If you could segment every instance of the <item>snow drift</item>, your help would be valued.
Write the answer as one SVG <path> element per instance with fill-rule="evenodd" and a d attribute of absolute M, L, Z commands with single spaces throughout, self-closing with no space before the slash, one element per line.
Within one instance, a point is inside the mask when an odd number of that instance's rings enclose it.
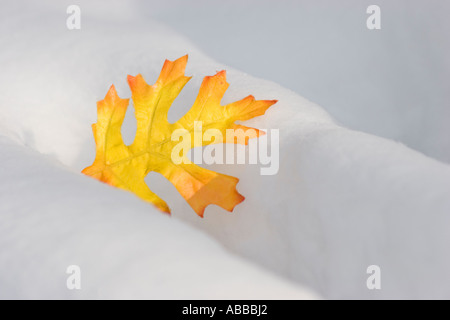
<path fill-rule="evenodd" d="M 323 109 L 275 83 L 255 78 L 222 65 L 207 57 L 190 42 L 162 25 L 149 20 L 137 19 L 117 3 L 99 11 L 86 1 L 83 5 L 82 30 L 70 31 L 65 28 L 65 5 L 36 7 L 29 2 L 26 10 L 12 5 L 1 13 L 1 44 L 0 102 L 0 220 L 0 298 L 12 298 L 314 298 L 307 287 L 327 298 L 450 298 L 450 253 L 447 245 L 450 239 L 450 167 L 395 142 L 338 126 Z M 153 191 L 164 196 L 173 211 L 173 219 L 164 216 L 132 195 L 109 187 L 79 174 L 80 170 L 93 161 L 94 147 L 90 126 L 96 119 L 95 102 L 103 98 L 109 86 L 114 83 L 121 98 L 130 96 L 125 75 L 142 73 L 148 82 L 154 82 L 165 58 L 174 59 L 187 53 L 190 57 L 186 73 L 194 77 L 176 100 L 168 117 L 175 119 L 183 114 L 193 103 L 203 76 L 214 74 L 216 70 L 227 69 L 230 86 L 223 102 L 237 100 L 251 93 L 258 99 L 279 99 L 278 103 L 263 116 L 247 123 L 258 128 L 280 130 L 280 170 L 276 176 L 260 176 L 259 167 L 252 165 L 210 166 L 213 170 L 240 177 L 238 189 L 247 199 L 231 214 L 215 207 L 208 208 L 204 219 L 198 218 L 167 181 L 156 175 L 150 175 L 148 182 Z M 83 290 L 74 292 L 65 287 L 65 268 L 72 264 L 79 264 L 83 273 Z M 367 267 L 376 264 L 382 269 L 382 290 L 371 291 L 366 288 Z M 135 125 L 130 117 L 124 124 L 124 139 L 131 139 Z"/>

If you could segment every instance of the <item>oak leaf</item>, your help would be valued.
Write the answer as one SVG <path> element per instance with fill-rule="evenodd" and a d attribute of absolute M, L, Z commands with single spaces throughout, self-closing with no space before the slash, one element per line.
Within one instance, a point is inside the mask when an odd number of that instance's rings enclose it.
<path fill-rule="evenodd" d="M 176 164 L 172 161 L 171 154 L 174 147 L 178 142 L 172 141 L 171 136 L 175 129 L 185 129 L 190 135 L 194 136 L 194 121 L 201 121 L 203 131 L 209 128 L 216 128 L 225 134 L 226 129 L 256 130 L 255 138 L 265 133 L 261 131 L 236 124 L 240 120 L 247 120 L 263 114 L 276 100 L 256 100 L 252 95 L 241 100 L 224 106 L 220 104 L 222 98 L 229 85 L 226 81 L 225 70 L 204 78 L 198 95 L 191 109 L 175 123 L 169 123 L 167 115 L 171 105 L 190 78 L 184 75 L 187 59 L 187 55 L 174 61 L 166 60 L 158 79 L 154 85 L 148 85 L 140 74 L 134 77 L 128 75 L 128 82 L 131 89 L 137 123 L 137 129 L 134 141 L 130 146 L 124 144 L 121 133 L 121 129 L 130 99 L 121 99 L 112 85 L 105 98 L 97 103 L 98 122 L 92 126 L 96 145 L 96 156 L 93 164 L 81 171 L 85 174 L 108 184 L 134 193 L 141 198 L 152 203 L 163 212 L 171 213 L 168 204 L 150 190 L 144 179 L 152 171 L 160 173 L 170 181 L 198 215 L 203 217 L 205 208 L 211 204 L 215 204 L 229 211 L 233 210 L 235 206 L 244 200 L 243 196 L 237 192 L 236 187 L 239 180 L 234 177 L 214 172 L 198 166 L 187 159 L 180 164 Z M 205 145 L 212 142 L 200 142 Z M 247 139 L 242 143 L 247 144 Z"/>

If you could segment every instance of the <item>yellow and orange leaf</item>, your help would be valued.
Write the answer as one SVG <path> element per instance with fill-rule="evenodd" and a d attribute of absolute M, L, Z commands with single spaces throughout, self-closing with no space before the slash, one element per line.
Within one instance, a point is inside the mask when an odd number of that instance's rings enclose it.
<path fill-rule="evenodd" d="M 144 179 L 152 171 L 160 173 L 170 181 L 198 215 L 202 217 L 207 206 L 211 204 L 216 204 L 229 211 L 233 210 L 235 206 L 244 200 L 243 196 L 237 192 L 236 187 L 239 180 L 234 177 L 214 172 L 200 167 L 186 159 L 180 164 L 175 164 L 171 157 L 172 151 L 177 142 L 170 139 L 174 130 L 185 129 L 194 141 L 194 122 L 202 121 L 202 131 L 212 128 L 217 129 L 225 135 L 227 129 L 255 130 L 255 134 L 235 143 L 247 143 L 249 138 L 255 138 L 265 133 L 259 130 L 235 124 L 238 120 L 247 120 L 263 114 L 276 100 L 257 100 L 252 96 L 224 106 L 220 104 L 222 98 L 229 85 L 226 81 L 226 72 L 222 71 L 213 76 L 205 77 L 193 106 L 181 119 L 172 124 L 168 122 L 167 115 L 171 105 L 190 78 L 184 75 L 187 59 L 187 55 L 174 61 L 166 60 L 159 77 L 154 85 L 148 85 L 141 75 L 127 77 L 131 89 L 137 123 L 137 129 L 134 141 L 130 146 L 124 144 L 121 133 L 121 128 L 130 99 L 121 99 L 112 85 L 104 99 L 97 103 L 98 121 L 92 126 L 96 145 L 96 157 L 93 164 L 83 170 L 84 174 L 116 187 L 133 192 L 141 198 L 152 203 L 162 211 L 169 213 L 169 207 L 164 201 L 149 189 Z M 201 142 L 205 145 L 212 142 Z"/>

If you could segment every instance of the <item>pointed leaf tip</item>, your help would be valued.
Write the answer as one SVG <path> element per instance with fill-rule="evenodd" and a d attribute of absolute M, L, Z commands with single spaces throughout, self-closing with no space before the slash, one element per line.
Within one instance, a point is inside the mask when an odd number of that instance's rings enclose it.
<path fill-rule="evenodd" d="M 222 70 L 218 72 L 217 71 L 216 76 L 219 77 L 226 78 L 226 70 Z"/>
<path fill-rule="evenodd" d="M 135 86 L 137 81 L 137 77 L 141 76 L 140 75 L 139 73 L 137 76 L 128 75 L 127 77 L 127 81 L 130 87 L 130 88 Z"/>
<path fill-rule="evenodd" d="M 117 92 L 115 87 L 114 84 L 112 84 L 109 89 L 105 97 L 105 99 L 109 97 L 109 98 L 113 98 L 117 96 Z"/>

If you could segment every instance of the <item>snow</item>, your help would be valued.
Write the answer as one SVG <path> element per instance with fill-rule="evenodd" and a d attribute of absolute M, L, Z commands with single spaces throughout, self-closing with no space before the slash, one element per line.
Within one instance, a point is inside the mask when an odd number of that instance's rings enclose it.
<path fill-rule="evenodd" d="M 291 298 L 450 298 L 449 253 L 450 167 L 394 141 L 346 128 L 338 123 L 321 107 L 271 81 L 259 79 L 215 61 L 177 31 L 143 14 L 147 5 L 139 2 L 128 5 L 114 0 L 106 7 L 95 2 L 79 1 L 82 12 L 82 30 L 68 31 L 65 25 L 67 2 L 45 2 L 39 6 L 31 2 L 18 1 L 5 5 L 0 15 L 0 51 L 0 149 L 0 298 Z M 204 219 L 198 218 L 168 181 L 153 173 L 147 179 L 150 187 L 167 201 L 174 213 L 171 219 L 132 195 L 99 183 L 78 173 L 94 158 L 94 143 L 89 126 L 96 120 L 95 102 L 103 98 L 112 82 L 122 98 L 131 96 L 125 76 L 141 73 L 149 83 L 155 80 L 165 58 L 174 59 L 186 54 L 190 55 L 186 74 L 194 76 L 172 107 L 169 117 L 175 119 L 183 114 L 194 100 L 203 77 L 225 68 L 231 85 L 224 99 L 224 104 L 252 94 L 258 99 L 279 99 L 278 103 L 263 116 L 245 123 L 262 129 L 280 129 L 280 169 L 278 175 L 262 176 L 257 165 L 217 165 L 208 167 L 240 178 L 238 189 L 247 199 L 230 214 L 217 207 L 208 208 Z M 82 291 L 71 291 L 66 288 L 66 267 L 73 264 L 80 265 L 82 272 Z M 378 264 L 382 271 L 382 290 L 372 291 L 366 288 L 367 268 Z M 131 141 L 135 126 L 130 111 L 124 125 L 125 140 Z M 386 104 L 383 118 L 402 111 Z M 438 110 L 430 110 L 430 119 L 440 119 Z M 154 5 L 155 15 L 168 7 Z M 280 67 L 291 68 L 288 58 Z M 390 96 L 382 96 L 379 103 L 387 102 Z M 325 100 L 335 95 L 321 92 Z M 222 62 L 227 60 L 221 56 L 211 55 Z M 299 73 L 299 81 L 309 81 Z M 173 19 L 183 12 L 181 7 Z"/>
<path fill-rule="evenodd" d="M 1 205 L 0 271 L 0 298 L 41 299 L 146 298 L 153 299 L 281 299 L 298 299 L 313 298 L 312 294 L 269 274 L 263 270 L 227 253 L 219 244 L 204 234 L 164 215 L 132 195 L 112 189 L 73 173 L 53 160 L 2 138 L 0 142 L 1 149 L 2 181 L 8 181 L 0 185 Z M 81 269 L 81 291 L 66 289 L 66 267 L 77 264 Z"/>
<path fill-rule="evenodd" d="M 208 0 L 179 1 L 164 1 L 164 5 L 140 3 L 140 14 L 167 23 L 177 31 L 185 35 L 206 53 L 221 62 L 253 75 L 274 81 L 321 105 L 338 121 L 347 127 L 399 141 L 430 156 L 450 163 L 450 110 L 448 103 L 450 96 L 448 81 L 450 74 L 450 22 L 447 14 L 450 9 L 450 2 L 439 0 L 382 0 L 372 1 L 350 0 L 287 0 L 281 1 L 262 0 L 230 1 Z M 381 30 L 371 31 L 366 28 L 366 9 L 373 3 L 381 7 Z"/>

